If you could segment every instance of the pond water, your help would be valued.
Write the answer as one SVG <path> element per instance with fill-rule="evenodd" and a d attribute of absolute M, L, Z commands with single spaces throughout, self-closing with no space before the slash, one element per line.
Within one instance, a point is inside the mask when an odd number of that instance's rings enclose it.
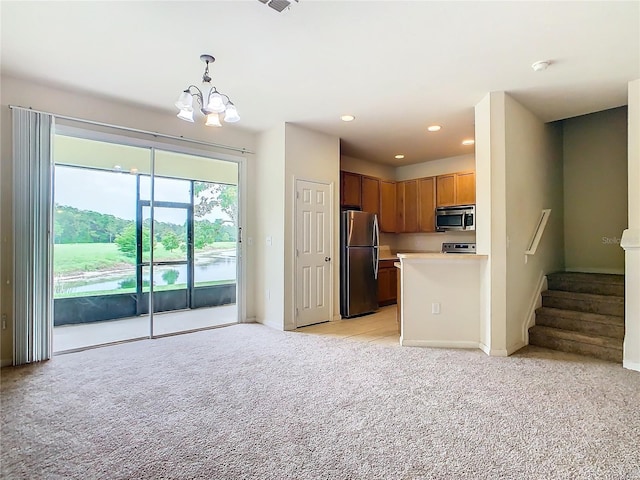
<path fill-rule="evenodd" d="M 120 274 L 109 275 L 108 278 L 103 277 L 90 280 L 60 281 L 55 281 L 55 292 L 61 292 L 65 294 L 76 293 L 116 291 L 123 288 L 135 288 L 135 268 L 132 267 L 130 271 L 124 271 Z M 235 281 L 236 277 L 236 258 L 232 256 L 223 256 L 216 258 L 207 258 L 205 263 L 199 261 L 194 267 L 194 278 L 196 286 L 202 282 L 226 280 Z M 155 286 L 170 285 L 186 285 L 187 277 L 187 264 L 182 265 L 160 266 L 155 266 L 153 282 Z M 149 267 L 143 267 L 143 281 L 146 288 L 149 283 Z"/>

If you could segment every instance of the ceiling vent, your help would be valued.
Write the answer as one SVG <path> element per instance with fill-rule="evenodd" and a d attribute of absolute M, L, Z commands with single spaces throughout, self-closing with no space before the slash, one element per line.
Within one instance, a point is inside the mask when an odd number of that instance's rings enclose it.
<path fill-rule="evenodd" d="M 279 12 L 281 12 L 286 9 L 291 5 L 291 1 L 287 0 L 259 0 L 261 3 L 266 4 L 270 7 Z M 299 0 L 295 0 L 297 4 Z"/>

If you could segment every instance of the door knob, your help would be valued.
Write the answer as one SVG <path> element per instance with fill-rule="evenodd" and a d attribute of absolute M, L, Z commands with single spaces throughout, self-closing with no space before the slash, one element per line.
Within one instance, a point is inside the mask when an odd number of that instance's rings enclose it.
<path fill-rule="evenodd" d="M 332 259 L 330 257 L 325 257 L 325 262 L 328 262 Z"/>

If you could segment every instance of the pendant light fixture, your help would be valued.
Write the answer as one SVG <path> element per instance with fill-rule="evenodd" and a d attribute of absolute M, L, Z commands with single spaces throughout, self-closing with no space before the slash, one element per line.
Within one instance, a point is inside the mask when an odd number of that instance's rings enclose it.
<path fill-rule="evenodd" d="M 204 54 L 199 57 L 206 65 L 203 75 L 201 88 L 191 85 L 181 93 L 178 100 L 175 104 L 180 111 L 176 116 L 185 121 L 194 122 L 193 114 L 194 110 L 193 102 L 195 98 L 201 112 L 206 117 L 205 124 L 207 126 L 221 127 L 220 117 L 223 113 L 223 120 L 228 123 L 234 123 L 240 120 L 237 110 L 235 106 L 228 96 L 217 91 L 216 87 L 211 85 L 211 78 L 209 75 L 209 64 L 214 62 L 215 58 L 208 54 Z"/>

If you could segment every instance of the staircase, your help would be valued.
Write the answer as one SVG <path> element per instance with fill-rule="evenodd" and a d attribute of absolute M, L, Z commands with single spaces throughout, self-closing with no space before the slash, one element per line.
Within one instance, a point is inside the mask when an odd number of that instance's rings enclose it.
<path fill-rule="evenodd" d="M 561 272 L 548 275 L 548 290 L 542 293 L 542 307 L 536 310 L 535 326 L 529 328 L 529 344 L 538 346 L 597 358 L 621 363 L 623 352 L 624 324 L 624 275 L 594 274 L 567 272 Z"/>

